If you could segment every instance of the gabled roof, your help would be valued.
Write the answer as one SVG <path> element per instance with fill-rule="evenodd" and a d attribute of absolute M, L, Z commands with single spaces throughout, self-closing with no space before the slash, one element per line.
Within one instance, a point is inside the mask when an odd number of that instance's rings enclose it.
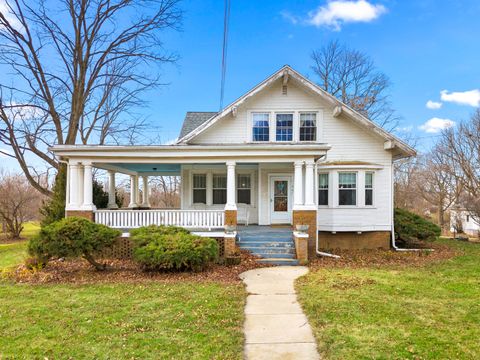
<path fill-rule="evenodd" d="M 187 112 L 179 135 L 179 139 L 181 139 L 204 123 L 212 117 L 218 113 L 216 112 Z"/>
<path fill-rule="evenodd" d="M 238 106 L 270 85 L 280 78 L 292 78 L 298 81 L 301 85 L 319 96 L 325 101 L 334 107 L 334 116 L 336 117 L 341 114 L 365 128 L 373 132 L 385 140 L 384 147 L 387 150 L 397 149 L 400 153 L 396 158 L 415 156 L 417 151 L 401 140 L 358 112 L 351 108 L 293 69 L 289 65 L 285 65 L 272 75 L 257 85 L 248 92 L 236 100 L 221 111 L 217 113 L 209 113 L 213 114 L 210 118 L 205 120 L 187 133 L 183 135 L 183 127 L 177 144 L 185 144 L 189 141 L 232 112 L 235 114 Z"/>

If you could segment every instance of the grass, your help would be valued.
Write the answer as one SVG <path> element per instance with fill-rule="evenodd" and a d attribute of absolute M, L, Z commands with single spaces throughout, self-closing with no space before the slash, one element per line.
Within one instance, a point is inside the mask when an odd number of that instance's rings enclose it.
<path fill-rule="evenodd" d="M 27 241 L 17 241 L 8 243 L 8 240 L 5 244 L 5 233 L 0 235 L 0 240 L 3 240 L 4 242 L 0 243 L 0 271 L 7 268 L 12 267 L 20 263 L 24 260 L 27 255 L 26 253 Z M 34 222 L 29 222 L 24 224 L 24 229 L 22 232 L 22 238 L 27 240 L 38 232 L 40 228 L 39 224 Z"/>
<path fill-rule="evenodd" d="M 0 281 L 0 358 L 33 358 L 118 359 L 122 358 L 149 359 L 169 358 L 182 359 L 241 359 L 243 343 L 243 312 L 245 293 L 243 286 L 239 284 L 226 285 L 211 283 L 164 283 L 156 282 L 137 284 L 57 285 L 37 285 L 15 284 Z M 26 240 L 7 244 L 0 244 L 0 270 L 19 264 L 26 255 Z M 37 232 L 39 227 L 29 223 L 22 234 L 28 238 Z"/>
<path fill-rule="evenodd" d="M 36 286 L 0 284 L 0 354 L 0 358 L 43 358 L 108 359 L 132 358 L 151 359 L 241 359 L 243 341 L 242 326 L 243 322 L 244 290 L 241 285 L 224 285 L 209 283 L 186 283 L 164 284 L 154 282 L 140 285 L 115 284 L 82 286 L 62 285 Z"/>
<path fill-rule="evenodd" d="M 480 310 L 479 306 L 480 292 L 480 246 L 476 244 L 455 242 L 450 240 L 438 240 L 464 251 L 464 255 L 439 263 L 417 268 L 371 268 L 319 269 L 298 280 L 299 299 L 311 324 L 323 357 L 329 359 L 403 358 L 428 359 L 449 358 L 474 359 L 480 357 Z"/>

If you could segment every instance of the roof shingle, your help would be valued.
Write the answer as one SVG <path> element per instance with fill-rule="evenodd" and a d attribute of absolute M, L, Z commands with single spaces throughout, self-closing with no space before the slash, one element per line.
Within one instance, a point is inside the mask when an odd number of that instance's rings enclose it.
<path fill-rule="evenodd" d="M 187 112 L 179 135 L 179 140 L 194 130 L 212 117 L 218 113 L 216 112 Z"/>

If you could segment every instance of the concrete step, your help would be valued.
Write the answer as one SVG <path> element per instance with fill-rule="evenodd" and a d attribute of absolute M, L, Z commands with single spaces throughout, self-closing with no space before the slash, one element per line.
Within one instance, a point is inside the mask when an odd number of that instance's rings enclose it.
<path fill-rule="evenodd" d="M 258 253 L 252 252 L 253 255 L 261 257 L 261 259 L 269 259 L 267 258 L 276 259 L 295 259 L 296 257 L 296 255 L 291 253 Z"/>
<path fill-rule="evenodd" d="M 246 250 L 256 254 L 259 253 L 284 254 L 294 254 L 295 252 L 295 248 L 293 247 L 239 247 L 243 250 Z"/>
<path fill-rule="evenodd" d="M 249 237 L 248 238 L 242 237 L 238 237 L 238 241 L 245 242 L 291 242 L 293 241 L 292 237 L 278 238 L 273 237 L 269 238 Z"/>
<path fill-rule="evenodd" d="M 299 265 L 299 263 L 297 259 L 282 258 L 265 258 L 257 260 L 257 262 L 264 264 L 276 265 L 281 266 L 292 266 Z"/>
<path fill-rule="evenodd" d="M 291 243 L 283 242 L 285 243 L 273 242 L 249 242 L 245 243 L 240 241 L 236 243 L 240 248 L 241 249 L 249 247 L 256 247 L 271 248 L 284 249 L 288 249 L 295 248 L 295 244 L 290 242 Z"/>

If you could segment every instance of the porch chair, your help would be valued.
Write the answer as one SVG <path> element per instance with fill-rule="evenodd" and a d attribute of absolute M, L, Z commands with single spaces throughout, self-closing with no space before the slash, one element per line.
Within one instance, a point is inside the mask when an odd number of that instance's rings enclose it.
<path fill-rule="evenodd" d="M 238 223 L 242 223 L 246 226 L 250 225 L 249 224 L 249 216 L 250 210 L 249 206 L 241 204 L 238 204 L 237 209 L 237 221 Z"/>

